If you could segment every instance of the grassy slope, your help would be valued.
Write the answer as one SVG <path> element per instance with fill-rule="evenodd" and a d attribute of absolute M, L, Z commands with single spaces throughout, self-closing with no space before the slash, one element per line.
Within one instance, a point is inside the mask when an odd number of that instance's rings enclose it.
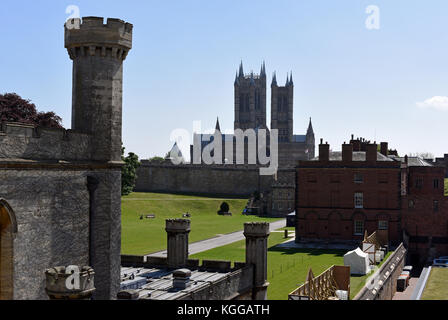
<path fill-rule="evenodd" d="M 429 276 L 427 284 L 422 295 L 421 300 L 448 300 L 448 268 L 431 268 L 431 272 Z"/>
<path fill-rule="evenodd" d="M 221 234 L 242 230 L 244 222 L 251 221 L 266 221 L 271 222 L 278 219 L 261 218 L 240 215 L 247 202 L 247 199 L 224 199 L 181 195 L 146 193 L 133 193 L 127 196 L 122 197 L 122 254 L 146 254 L 166 249 L 165 219 L 172 218 L 182 218 L 182 214 L 186 212 L 191 213 L 191 223 L 190 242 L 202 240 Z M 218 216 L 217 211 L 224 200 L 228 203 L 233 216 Z M 139 219 L 141 214 L 156 214 L 156 219 Z"/>

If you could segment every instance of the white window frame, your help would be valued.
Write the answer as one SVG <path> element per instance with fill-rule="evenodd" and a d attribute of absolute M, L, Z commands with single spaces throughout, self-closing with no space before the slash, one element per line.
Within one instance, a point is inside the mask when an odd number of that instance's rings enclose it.
<path fill-rule="evenodd" d="M 354 176 L 354 183 L 360 184 L 364 182 L 364 178 L 363 174 L 358 172 L 359 173 L 355 173 Z"/>
<path fill-rule="evenodd" d="M 354 223 L 354 235 L 363 235 L 364 231 L 364 220 L 355 220 Z M 357 224 L 359 223 L 360 225 Z"/>
<path fill-rule="evenodd" d="M 354 195 L 354 207 L 357 208 L 364 208 L 363 203 L 363 193 L 361 192 L 356 192 Z"/>

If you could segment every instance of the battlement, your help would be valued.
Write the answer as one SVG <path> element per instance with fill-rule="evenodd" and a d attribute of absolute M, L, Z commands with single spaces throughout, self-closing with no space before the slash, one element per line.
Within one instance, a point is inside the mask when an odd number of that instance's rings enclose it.
<path fill-rule="evenodd" d="M 45 128 L 27 124 L 19 123 L 4 122 L 0 124 L 0 158 L 19 159 L 33 159 L 56 160 L 90 160 L 90 147 L 91 137 L 87 134 L 76 132 L 62 128 Z"/>
<path fill-rule="evenodd" d="M 244 224 L 244 235 L 247 237 L 265 237 L 269 235 L 270 234 L 269 229 L 269 223 L 263 222 L 250 222 Z"/>
<path fill-rule="evenodd" d="M 122 20 L 113 18 L 108 18 L 105 25 L 103 17 L 83 17 L 82 20 L 78 18 L 69 19 L 64 25 L 65 33 L 65 46 L 71 59 L 74 59 L 80 56 L 84 56 L 88 55 L 93 56 L 110 57 L 124 60 L 132 46 L 132 35 L 133 25 Z"/>
<path fill-rule="evenodd" d="M 190 230 L 190 220 L 186 219 L 167 219 L 166 222 L 166 231 L 169 232 L 189 232 Z"/>

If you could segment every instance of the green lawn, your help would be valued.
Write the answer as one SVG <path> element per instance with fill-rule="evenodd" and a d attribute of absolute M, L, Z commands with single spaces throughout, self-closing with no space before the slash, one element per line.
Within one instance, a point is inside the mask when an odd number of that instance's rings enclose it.
<path fill-rule="evenodd" d="M 432 267 L 428 280 L 421 298 L 421 300 L 448 300 L 448 268 L 437 268 Z"/>
<path fill-rule="evenodd" d="M 240 214 L 247 203 L 247 199 L 228 199 L 181 195 L 149 193 L 131 193 L 130 195 L 122 197 L 122 254 L 131 254 L 142 255 L 166 249 L 166 242 L 165 219 L 172 218 L 182 218 L 182 214 L 188 211 L 191 215 L 191 230 L 189 238 L 190 242 L 202 240 L 218 235 L 242 230 L 244 222 L 253 221 L 266 221 L 271 222 L 279 219 L 262 218 Z M 233 216 L 222 216 L 216 215 L 220 205 L 224 200 L 229 204 Z M 156 219 L 140 219 L 141 214 L 156 214 Z"/>
<path fill-rule="evenodd" d="M 273 300 L 287 300 L 288 294 L 297 288 L 305 282 L 310 267 L 311 267 L 315 277 L 333 265 L 343 265 L 343 256 L 348 250 L 330 250 L 308 249 L 289 249 L 277 248 L 276 245 L 285 241 L 283 232 L 271 232 L 268 241 L 268 280 L 270 284 L 268 288 L 268 299 Z M 241 241 L 235 243 L 193 255 L 190 257 L 200 259 L 227 260 L 244 262 L 245 258 L 245 241 Z M 364 283 L 371 274 L 360 277 L 356 276 L 350 278 L 351 288 L 351 299 L 357 294 L 364 285 Z M 386 262 L 386 257 L 382 262 Z"/>
<path fill-rule="evenodd" d="M 343 265 L 343 255 L 347 251 L 341 250 L 324 250 L 302 249 L 287 249 L 277 248 L 274 246 L 284 241 L 284 232 L 272 232 L 268 240 L 268 280 L 270 284 L 268 290 L 268 299 L 273 300 L 287 300 L 288 294 L 305 282 L 310 266 L 316 276 L 334 264 L 339 265 Z M 232 244 L 193 255 L 192 258 L 207 259 L 229 260 L 234 261 L 245 261 L 245 241 L 241 241 Z"/>

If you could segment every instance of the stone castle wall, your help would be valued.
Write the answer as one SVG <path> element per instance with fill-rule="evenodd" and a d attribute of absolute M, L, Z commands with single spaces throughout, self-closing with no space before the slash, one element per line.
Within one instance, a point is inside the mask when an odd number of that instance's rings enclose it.
<path fill-rule="evenodd" d="M 39 169 L 17 170 L 0 170 L 1 190 L 0 188 L 0 197 L 8 200 L 9 205 L 13 208 L 16 217 L 18 230 L 13 239 L 14 265 L 13 279 L 14 284 L 13 299 L 46 299 L 44 270 L 52 266 L 77 264 L 82 265 L 88 265 L 89 240 L 89 195 L 86 184 L 85 172 L 74 170 L 45 170 Z"/>
<path fill-rule="evenodd" d="M 159 192 L 229 196 L 248 196 L 252 193 L 260 188 L 261 191 L 265 191 L 270 190 L 273 179 L 273 176 L 260 176 L 258 167 L 252 166 L 224 165 L 218 166 L 196 165 L 185 164 L 183 165 L 174 165 L 170 163 L 155 163 L 146 161 L 142 161 L 142 165 L 138 169 L 135 191 L 142 192 Z"/>
<path fill-rule="evenodd" d="M 90 160 L 91 156 L 91 148 L 90 146 L 92 137 L 87 134 L 75 132 L 71 130 L 35 127 L 31 125 L 16 123 L 2 123 L 0 126 L 0 158 L 11 159 L 55 160 Z"/>

